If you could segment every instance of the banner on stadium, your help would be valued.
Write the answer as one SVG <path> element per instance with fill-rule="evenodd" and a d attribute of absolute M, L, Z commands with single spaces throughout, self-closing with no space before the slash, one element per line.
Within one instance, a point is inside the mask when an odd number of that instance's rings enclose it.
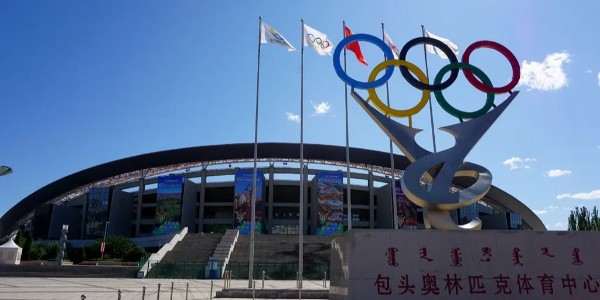
<path fill-rule="evenodd" d="M 103 188 L 92 188 L 88 191 L 87 196 L 85 231 L 85 239 L 93 239 L 103 237 L 106 224 L 108 220 L 110 190 L 107 186 Z"/>
<path fill-rule="evenodd" d="M 235 175 L 234 196 L 234 228 L 239 230 L 239 234 L 249 234 L 251 225 L 251 202 L 253 190 L 253 186 L 252 182 L 254 170 L 238 170 Z M 255 214 L 255 233 L 262 233 L 263 223 L 262 219 L 263 205 L 262 195 L 264 176 L 261 171 L 257 171 L 256 180 L 256 185 L 257 189 L 256 193 Z"/>
<path fill-rule="evenodd" d="M 343 173 L 331 173 L 321 172 L 316 175 L 317 195 L 317 209 L 318 213 L 317 228 L 317 235 L 321 236 L 340 235 L 344 232 L 344 223 L 343 198 Z"/>
<path fill-rule="evenodd" d="M 395 188 L 396 188 L 397 213 L 398 223 L 398 229 L 417 229 L 417 206 L 411 201 L 408 198 L 404 193 L 401 186 L 400 180 L 396 180 Z"/>
<path fill-rule="evenodd" d="M 181 229 L 181 217 L 182 201 L 184 177 L 180 176 L 164 176 L 158 178 L 155 225 L 154 223 L 153 235 L 163 235 L 175 232 L 179 232 Z"/>

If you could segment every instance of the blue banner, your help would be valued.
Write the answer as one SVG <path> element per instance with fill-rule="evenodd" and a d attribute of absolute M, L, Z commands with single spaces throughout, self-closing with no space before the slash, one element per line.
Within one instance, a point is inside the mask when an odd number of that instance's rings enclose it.
<path fill-rule="evenodd" d="M 158 178 L 155 225 L 153 231 L 153 235 L 163 235 L 175 232 L 179 232 L 181 229 L 181 213 L 183 189 L 184 177 L 180 176 L 166 176 Z"/>
<path fill-rule="evenodd" d="M 317 210 L 318 214 L 317 227 L 317 235 L 322 236 L 339 235 L 344 232 L 344 223 L 343 198 L 343 173 L 319 173 L 316 175 L 317 193 Z"/>
<path fill-rule="evenodd" d="M 85 239 L 94 239 L 103 237 L 106 224 L 108 220 L 108 214 L 110 190 L 108 187 L 103 188 L 91 188 L 87 194 L 86 216 L 85 225 Z"/>
<path fill-rule="evenodd" d="M 251 202 L 253 190 L 252 180 L 254 171 L 252 170 L 238 170 L 235 175 L 234 196 L 234 228 L 239 230 L 239 234 L 249 234 L 251 225 Z M 257 171 L 256 182 L 257 191 L 256 191 L 255 214 L 255 233 L 261 233 L 263 228 L 262 215 L 263 207 L 262 194 L 264 176 L 262 172 Z"/>

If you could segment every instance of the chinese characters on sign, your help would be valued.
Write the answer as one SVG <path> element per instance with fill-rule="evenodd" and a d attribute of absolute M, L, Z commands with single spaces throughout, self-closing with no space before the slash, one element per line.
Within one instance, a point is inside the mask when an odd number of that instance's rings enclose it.
<path fill-rule="evenodd" d="M 421 298 L 460 299 L 474 299 L 478 300 L 515 298 L 524 299 L 600 299 L 600 260 L 593 259 L 600 245 L 600 233 L 568 232 L 485 231 L 469 232 L 446 231 L 362 230 L 347 231 L 345 246 L 346 256 L 340 256 L 347 265 L 346 270 L 348 299 L 417 299 Z M 332 263 L 332 273 L 335 267 Z"/>
<path fill-rule="evenodd" d="M 409 293 L 414 295 L 416 290 L 422 295 L 427 295 L 431 294 L 436 295 L 444 294 L 453 295 L 468 294 L 473 295 L 478 294 L 527 295 L 534 294 L 537 290 L 538 294 L 554 294 L 555 289 L 564 289 L 569 295 L 573 295 L 576 289 L 580 289 L 586 293 L 595 294 L 600 297 L 598 293 L 600 285 L 598 279 L 594 278 L 590 275 L 583 279 L 577 279 L 567 274 L 557 276 L 545 274 L 529 276 L 526 274 L 519 274 L 514 278 L 502 274 L 489 278 L 484 279 L 483 275 L 469 275 L 465 277 L 455 274 L 445 274 L 445 276 L 437 276 L 428 273 L 422 276 L 422 281 L 416 280 L 418 285 L 409 283 L 409 275 L 401 275 L 397 281 L 390 277 L 379 274 L 374 282 L 375 294 L 380 295 L 401 295 Z M 393 288 L 394 281 L 398 283 L 397 290 Z M 513 291 L 515 286 L 518 287 Z"/>
<path fill-rule="evenodd" d="M 399 277 L 397 294 L 402 295 L 407 293 L 414 294 L 416 289 L 421 291 L 421 295 L 440 294 L 439 281 L 442 291 L 446 291 L 449 295 L 457 295 L 461 293 L 476 294 L 513 294 L 512 286 L 516 286 L 515 294 L 528 295 L 537 289 L 543 294 L 554 294 L 554 288 L 560 288 L 568 290 L 569 295 L 573 295 L 573 291 L 579 287 L 590 293 L 598 293 L 600 283 L 590 275 L 580 280 L 578 286 L 576 279 L 567 274 L 560 276 L 549 275 L 545 273 L 539 275 L 517 274 L 516 278 L 501 274 L 491 277 L 491 280 L 481 275 L 467 275 L 466 278 L 456 274 L 447 274 L 439 280 L 435 275 L 427 273 L 422 276 L 421 288 L 417 289 L 416 285 L 409 282 L 409 275 L 405 274 Z M 378 273 L 374 284 L 377 295 L 393 295 L 393 279 Z M 450 248 L 449 261 L 451 267 L 463 267 L 461 248 Z M 395 247 L 389 247 L 385 254 L 389 266 L 395 267 L 399 266 L 397 255 L 399 249 Z M 513 246 L 511 263 L 516 266 L 523 266 L 521 249 Z M 581 250 L 575 246 L 571 252 L 571 264 L 582 266 L 583 262 L 580 257 Z M 490 262 L 492 257 L 492 247 L 481 247 L 481 262 Z M 418 252 L 419 258 L 431 263 L 435 260 L 427 256 L 427 247 L 420 247 Z M 549 247 L 542 247 L 540 255 L 552 258 L 557 257 L 550 252 Z M 468 281 L 468 289 L 463 288 L 463 278 L 466 286 Z M 537 278 L 537 282 L 531 283 L 533 278 Z M 486 286 L 485 281 L 494 283 Z M 555 278 L 561 281 L 555 284 Z M 392 279 L 392 285 L 389 284 Z"/>

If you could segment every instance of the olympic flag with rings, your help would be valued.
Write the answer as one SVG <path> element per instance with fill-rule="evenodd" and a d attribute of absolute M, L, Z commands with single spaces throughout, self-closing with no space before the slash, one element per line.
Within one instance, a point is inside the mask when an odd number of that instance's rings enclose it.
<path fill-rule="evenodd" d="M 401 181 L 402 189 L 411 201 L 427 210 L 425 224 L 428 228 L 432 226 L 439 229 L 481 229 L 481 220 L 474 220 L 465 225 L 457 225 L 452 220 L 448 211 L 473 204 L 482 198 L 491 187 L 492 175 L 485 167 L 476 164 L 464 162 L 465 157 L 487 130 L 519 93 L 511 90 L 519 83 L 520 69 L 518 61 L 511 51 L 502 45 L 492 41 L 479 41 L 472 44 L 466 49 L 460 62 L 453 51 L 445 43 L 430 37 L 420 37 L 410 40 L 402 47 L 398 59 L 394 59 L 393 52 L 383 40 L 368 34 L 354 34 L 343 39 L 336 47 L 333 56 L 333 66 L 340 79 L 352 87 L 351 95 L 409 159 L 412 163 L 404 171 Z M 422 129 L 412 128 L 412 116 L 420 112 L 429 100 L 432 92 L 443 110 L 459 119 L 460 123 L 440 128 L 454 135 L 456 142 L 453 147 L 433 154 L 416 143 L 415 136 Z M 340 63 L 340 55 L 345 45 L 358 41 L 362 41 L 372 43 L 383 51 L 385 59 L 372 70 L 366 81 L 360 81 L 351 77 L 345 72 Z M 414 107 L 407 109 L 395 109 L 383 103 L 377 94 L 376 88 L 385 84 L 393 74 L 395 67 L 399 68 L 402 76 L 410 85 L 422 91 L 421 99 Z M 479 48 L 487 48 L 498 51 L 509 61 L 513 72 L 511 81 L 504 86 L 494 87 L 490 79 L 483 71 L 469 63 L 470 55 Z M 462 111 L 453 106 L 444 98 L 442 91 L 452 85 L 459 75 L 459 68 L 472 86 L 486 94 L 485 104 L 479 109 L 474 111 Z M 421 69 L 406 60 L 407 53 L 413 47 L 421 44 L 433 45 L 446 54 L 450 63 L 439 70 L 432 84 Z M 452 182 L 455 176 L 475 178 L 475 183 L 455 193 L 451 192 Z M 509 97 L 499 105 L 494 104 L 495 95 L 509 93 Z M 409 118 L 409 127 L 397 122 L 388 117 Z M 365 101 L 354 89 L 367 90 L 368 97 Z M 442 82 L 444 75 L 449 72 L 450 76 Z M 385 71 L 382 77 L 376 78 L 381 71 Z M 426 185 L 421 184 L 423 176 L 426 180 Z M 369 100 L 374 106 L 369 105 Z"/>
<path fill-rule="evenodd" d="M 303 42 L 304 46 L 309 46 L 313 48 L 320 55 L 331 55 L 333 48 L 334 44 L 329 40 L 325 34 L 320 32 L 315 29 L 308 26 L 308 25 L 304 24 L 303 33 Z"/>

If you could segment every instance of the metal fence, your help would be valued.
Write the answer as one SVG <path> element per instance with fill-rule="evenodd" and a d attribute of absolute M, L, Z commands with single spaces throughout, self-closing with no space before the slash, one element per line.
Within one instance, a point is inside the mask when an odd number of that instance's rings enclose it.
<path fill-rule="evenodd" d="M 147 276 L 149 278 L 191 279 L 217 279 L 221 278 L 225 271 L 229 272 L 234 279 L 245 279 L 249 278 L 249 262 L 236 262 L 227 264 L 226 270 L 223 270 L 223 262 L 184 262 L 162 262 L 154 264 Z M 254 265 L 254 278 L 261 278 L 263 274 L 269 279 L 278 280 L 297 280 L 298 263 L 264 263 L 256 262 Z M 330 274 L 330 265 L 327 263 L 304 263 L 303 278 L 310 280 L 318 280 L 323 279 L 324 274 Z"/>
<path fill-rule="evenodd" d="M 127 289 L 118 289 L 114 297 L 106 294 L 102 294 L 102 299 L 111 299 L 124 300 L 133 299 L 138 300 L 155 299 L 159 300 L 164 299 L 208 300 L 212 300 L 214 293 L 219 287 L 211 280 L 208 288 L 205 283 L 195 283 L 196 286 L 191 286 L 188 281 L 184 283 L 180 282 L 160 283 L 156 285 L 148 286 L 144 285 L 141 290 Z M 97 299 L 99 295 L 95 293 L 84 294 L 78 298 L 82 300 L 93 299 Z"/>

